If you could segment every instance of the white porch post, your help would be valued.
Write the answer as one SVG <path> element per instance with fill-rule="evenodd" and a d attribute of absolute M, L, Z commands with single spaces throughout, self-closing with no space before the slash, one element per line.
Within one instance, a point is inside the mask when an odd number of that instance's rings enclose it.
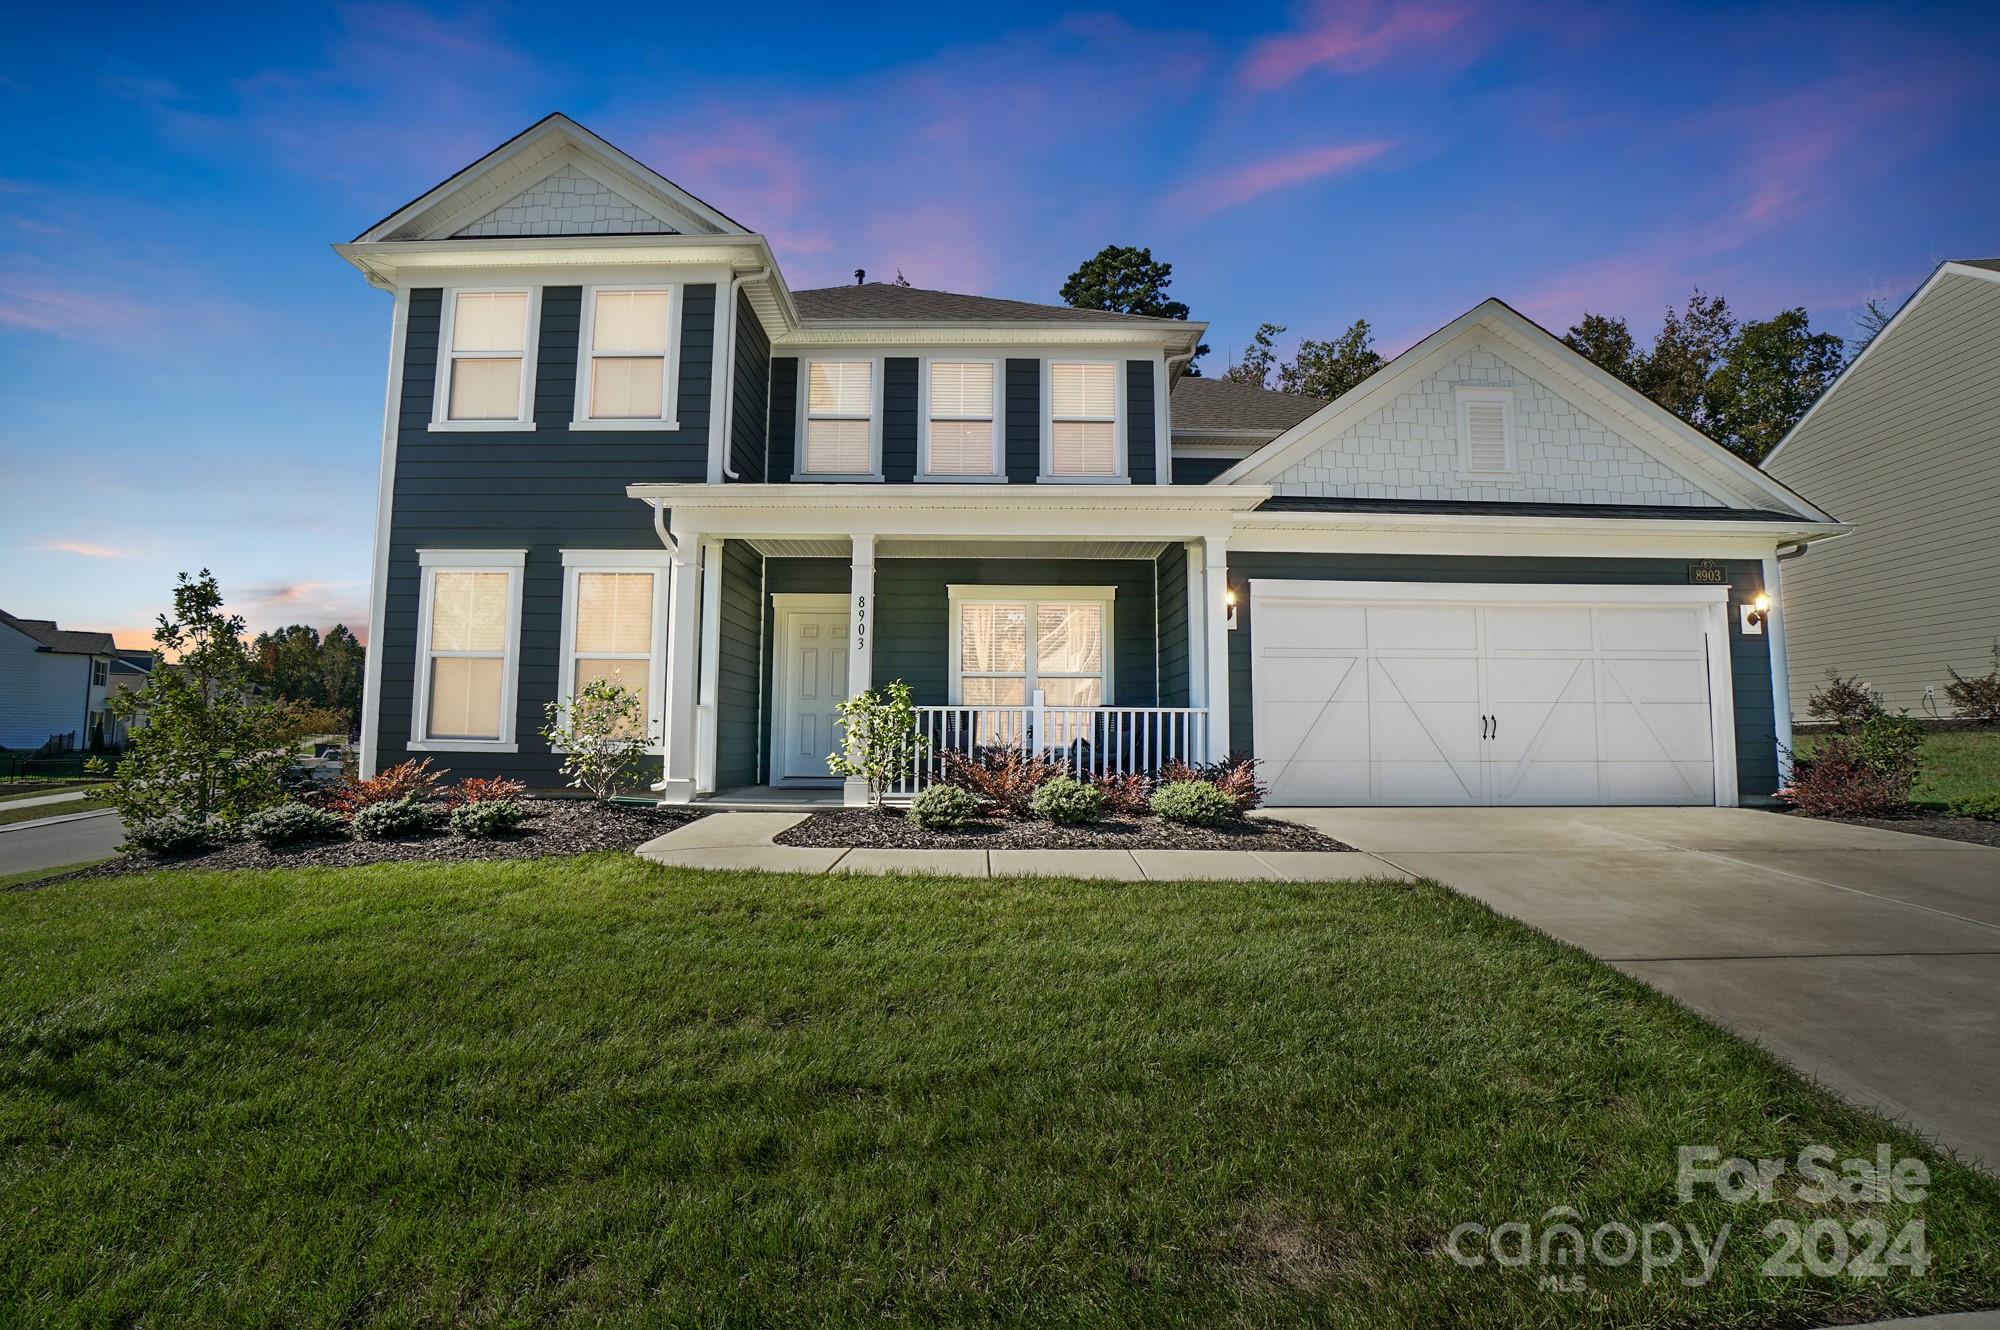
<path fill-rule="evenodd" d="M 697 676 L 701 602 L 699 593 L 701 548 L 698 535 L 676 530 L 673 535 L 670 571 L 665 696 L 663 708 L 665 756 L 663 778 L 655 788 L 664 803 L 691 803 L 697 788 Z"/>
<path fill-rule="evenodd" d="M 1188 686 L 1189 706 L 1198 705 L 1206 695 L 1207 659 L 1205 605 L 1206 595 L 1202 545 L 1198 540 L 1184 543 L 1184 577 L 1187 602 L 1186 615 Z"/>
<path fill-rule="evenodd" d="M 1765 625 L 1770 665 L 1777 752 L 1778 781 L 1780 786 L 1789 784 L 1792 772 L 1791 752 L 1794 742 L 1792 718 L 1787 641 L 1787 626 L 1783 608 L 1782 575 L 1775 548 L 1762 559 L 1763 591 L 1769 598 L 1769 608 Z"/>
<path fill-rule="evenodd" d="M 1210 535 L 1202 539 L 1203 620 L 1206 640 L 1204 683 L 1208 713 L 1208 761 L 1222 761 L 1228 754 L 1230 741 L 1228 633 L 1225 599 L 1227 587 L 1226 535 Z"/>
<path fill-rule="evenodd" d="M 717 538 L 704 538 L 701 542 L 701 573 L 699 685 L 696 786 L 700 793 L 715 793 L 719 695 L 719 645 L 723 542 Z"/>
<path fill-rule="evenodd" d="M 875 535 L 867 533 L 852 535 L 850 610 L 847 695 L 856 696 L 872 687 L 872 653 L 874 637 L 874 615 Z M 844 784 L 843 801 L 846 806 L 866 806 L 869 801 L 868 781 L 860 777 L 848 777 Z"/>

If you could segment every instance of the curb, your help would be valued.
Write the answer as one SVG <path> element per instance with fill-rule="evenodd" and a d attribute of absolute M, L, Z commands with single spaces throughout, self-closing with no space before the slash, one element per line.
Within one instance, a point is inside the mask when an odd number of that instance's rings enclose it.
<path fill-rule="evenodd" d="M 116 810 L 107 808 L 60 816 L 21 822 L 0 826 L 0 836 L 8 833 L 41 828 L 95 818 L 115 815 Z"/>

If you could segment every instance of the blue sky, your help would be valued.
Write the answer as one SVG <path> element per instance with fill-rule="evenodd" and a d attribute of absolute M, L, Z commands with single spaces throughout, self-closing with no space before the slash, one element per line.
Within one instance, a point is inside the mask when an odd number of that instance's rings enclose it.
<path fill-rule="evenodd" d="M 563 110 L 771 239 L 795 288 L 842 282 L 855 267 L 944 289 L 1051 300 L 1065 273 L 1106 242 L 1148 245 L 1176 266 L 1175 293 L 1212 324 L 1212 373 L 1264 318 L 1319 337 L 1366 316 L 1392 353 L 1493 294 L 1560 331 L 1585 308 L 1626 314 L 1643 335 L 1697 283 L 1752 316 L 1799 304 L 1843 334 L 1866 298 L 1900 298 L 1940 259 L 2000 254 L 2000 83 L 1981 62 L 2000 37 L 1995 6 L 1629 6 L 1430 0 L 1418 4 L 1071 8 L 767 6 L 515 6 L 16 7 L 0 74 L 0 608 L 143 641 L 176 571 L 210 565 L 253 625 L 363 623 L 390 302 L 328 250 L 552 109 Z"/>

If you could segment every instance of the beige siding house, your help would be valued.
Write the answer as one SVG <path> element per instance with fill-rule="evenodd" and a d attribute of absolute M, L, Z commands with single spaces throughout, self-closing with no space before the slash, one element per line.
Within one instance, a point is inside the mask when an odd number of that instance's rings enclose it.
<path fill-rule="evenodd" d="M 2000 634 L 2000 258 L 1943 263 L 1767 459 L 1764 469 L 1858 530 L 1783 564 L 1784 613 L 1789 623 L 1791 691 L 1799 714 L 1829 668 L 1867 681 L 1894 707 L 1946 714 L 1947 664 L 1965 673 L 1985 672 L 1992 643 Z"/>

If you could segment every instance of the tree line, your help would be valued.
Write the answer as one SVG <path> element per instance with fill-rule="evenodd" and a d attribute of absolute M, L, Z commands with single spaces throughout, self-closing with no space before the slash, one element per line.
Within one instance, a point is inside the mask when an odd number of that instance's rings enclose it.
<path fill-rule="evenodd" d="M 250 644 L 247 656 L 247 676 L 262 696 L 276 700 L 305 703 L 342 713 L 350 725 L 360 712 L 366 649 L 345 625 L 336 625 L 323 636 L 315 628 L 301 623 L 258 634 Z"/>

